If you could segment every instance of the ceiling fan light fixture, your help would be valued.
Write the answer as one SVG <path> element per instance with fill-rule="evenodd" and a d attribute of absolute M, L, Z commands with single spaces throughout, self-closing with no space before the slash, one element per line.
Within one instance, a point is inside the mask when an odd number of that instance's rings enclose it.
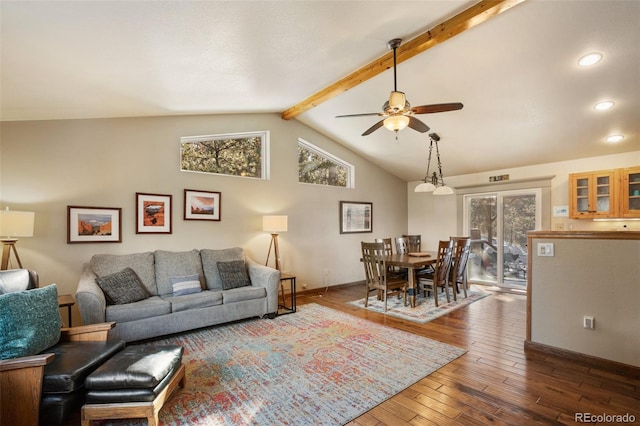
<path fill-rule="evenodd" d="M 390 95 L 389 102 L 389 107 L 392 109 L 399 111 L 404 109 L 406 102 L 406 97 L 404 93 L 402 92 L 396 91 L 392 91 Z"/>
<path fill-rule="evenodd" d="M 383 123 L 385 127 L 391 131 L 397 132 L 406 128 L 410 121 L 408 116 L 402 115 L 394 115 L 385 119 Z"/>

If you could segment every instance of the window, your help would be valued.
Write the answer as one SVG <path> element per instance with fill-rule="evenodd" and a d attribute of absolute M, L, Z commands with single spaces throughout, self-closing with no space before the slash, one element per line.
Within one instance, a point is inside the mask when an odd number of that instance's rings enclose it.
<path fill-rule="evenodd" d="M 268 168 L 269 160 L 269 132 L 253 132 L 245 133 L 182 137 L 180 141 L 181 145 L 181 171 L 187 171 L 227 175 L 265 179 L 269 178 Z"/>
<path fill-rule="evenodd" d="M 354 188 L 354 166 L 338 158 L 306 141 L 298 139 L 298 154 L 299 182 L 348 188 Z"/>

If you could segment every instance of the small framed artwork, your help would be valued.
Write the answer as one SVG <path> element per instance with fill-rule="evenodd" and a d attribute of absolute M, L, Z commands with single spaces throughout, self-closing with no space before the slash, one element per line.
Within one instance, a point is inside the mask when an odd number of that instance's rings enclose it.
<path fill-rule="evenodd" d="M 221 221 L 221 192 L 198 191 L 196 190 L 184 189 L 184 220 L 198 220 Z"/>
<path fill-rule="evenodd" d="M 67 241 L 68 244 L 77 243 L 101 243 L 112 242 L 121 243 L 121 225 L 122 221 L 121 214 L 121 208 L 97 207 L 67 206 L 67 226 L 68 224 Z"/>
<path fill-rule="evenodd" d="M 355 233 L 372 233 L 372 203 L 368 202 L 360 202 L 340 201 L 340 234 Z"/>
<path fill-rule="evenodd" d="M 172 234 L 172 195 L 136 193 L 136 234 Z"/>

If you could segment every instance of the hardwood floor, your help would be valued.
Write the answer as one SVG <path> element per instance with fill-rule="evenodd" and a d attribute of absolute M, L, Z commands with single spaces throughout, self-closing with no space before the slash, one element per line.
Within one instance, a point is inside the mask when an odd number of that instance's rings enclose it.
<path fill-rule="evenodd" d="M 358 285 L 310 291 L 297 296 L 297 304 L 316 303 L 382 324 L 407 331 L 466 349 L 467 353 L 351 422 L 349 426 L 481 424 L 505 425 L 560 424 L 576 424 L 576 415 L 589 412 L 591 416 L 628 414 L 640 424 L 640 380 L 624 377 L 552 356 L 527 356 L 524 352 L 526 313 L 524 296 L 502 293 L 496 293 L 426 324 L 418 324 L 366 311 L 344 303 L 363 297 L 363 287 Z"/>

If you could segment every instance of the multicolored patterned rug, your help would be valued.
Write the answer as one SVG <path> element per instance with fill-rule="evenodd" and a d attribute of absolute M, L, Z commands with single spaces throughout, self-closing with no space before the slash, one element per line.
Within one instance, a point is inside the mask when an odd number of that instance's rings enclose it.
<path fill-rule="evenodd" d="M 199 330 L 178 336 L 157 340 L 153 344 L 181 344 L 185 350 L 183 361 L 186 366 L 186 387 L 177 391 L 160 412 L 160 423 L 174 425 L 342 425 L 357 417 L 463 354 L 463 349 L 374 323 L 351 315 L 315 304 L 299 306 L 297 313 L 280 316 L 273 320 L 251 320 Z M 128 421 L 124 424 L 139 424 Z"/>
<path fill-rule="evenodd" d="M 461 307 L 468 305 L 491 294 L 475 286 L 471 286 L 466 299 L 462 293 L 457 296 L 458 300 L 454 301 L 450 291 L 451 302 L 447 302 L 446 295 L 442 292 L 438 292 L 438 307 L 436 307 L 432 296 L 425 298 L 420 291 L 416 298 L 416 307 L 412 308 L 410 305 L 404 306 L 402 298 L 398 300 L 395 296 L 388 298 L 386 315 L 418 323 L 424 324 Z M 384 313 L 384 305 L 383 301 L 377 300 L 377 296 L 374 295 L 369 297 L 367 307 L 364 306 L 364 298 L 354 301 L 348 302 L 348 304 L 375 312 Z M 365 292 L 364 283 L 363 285 L 363 293 Z"/>

